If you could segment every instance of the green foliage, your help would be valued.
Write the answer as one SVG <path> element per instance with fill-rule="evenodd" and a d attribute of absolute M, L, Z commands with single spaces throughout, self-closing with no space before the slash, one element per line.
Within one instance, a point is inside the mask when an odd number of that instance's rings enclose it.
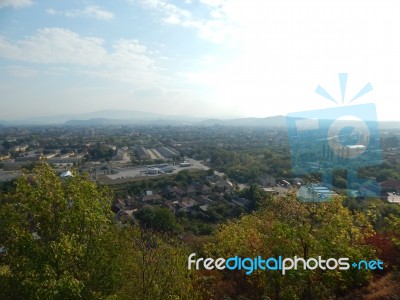
<path fill-rule="evenodd" d="M 266 199 L 268 197 L 267 193 L 262 190 L 262 188 L 256 185 L 251 185 L 250 187 L 242 190 L 240 195 L 248 200 L 249 200 L 249 205 L 248 203 L 247 208 L 249 211 L 253 211 L 258 209 L 262 200 L 262 199 Z"/>
<path fill-rule="evenodd" d="M 288 149 L 280 149 L 279 152 L 268 149 L 246 150 L 236 151 L 221 149 L 212 149 L 209 154 L 211 166 L 217 170 L 226 173 L 228 177 L 235 180 L 240 183 L 258 183 L 259 178 L 264 174 L 269 174 L 275 177 L 289 177 L 291 168 Z"/>
<path fill-rule="evenodd" d="M 282 256 L 287 257 L 299 256 L 306 259 L 312 257 L 334 258 L 349 257 L 350 261 L 362 259 L 371 259 L 375 256 L 373 249 L 364 243 L 364 239 L 373 234 L 373 229 L 364 215 L 357 213 L 353 214 L 341 205 L 341 198 L 336 198 L 333 202 L 321 203 L 299 203 L 293 194 L 284 198 L 275 197 L 263 203 L 259 210 L 252 214 L 244 216 L 239 220 L 229 222 L 225 225 L 221 225 L 219 230 L 216 234 L 216 242 L 207 245 L 205 249 L 207 256 L 218 257 L 229 257 L 237 255 L 243 257 L 256 257 L 260 255 L 265 258 Z M 235 285 L 234 289 L 222 291 L 218 289 L 213 291 L 216 297 L 222 293 L 232 293 L 232 296 L 239 294 L 251 299 L 271 298 L 276 299 L 326 299 L 340 295 L 352 287 L 365 283 L 371 277 L 368 272 L 351 269 L 347 271 L 299 270 L 291 270 L 284 277 L 277 271 L 265 271 L 257 270 L 251 276 L 245 275 L 243 271 L 226 271 L 223 280 L 227 286 Z"/>
<path fill-rule="evenodd" d="M 215 170 L 211 168 L 208 170 L 207 171 L 207 175 L 210 176 L 214 175 Z"/>
<path fill-rule="evenodd" d="M 36 167 L 32 176 L 23 176 L 17 182 L 15 192 L 5 197 L 5 201 L 0 205 L 0 244 L 6 249 L 6 255 L 0 256 L 0 265 L 8 269 L 8 273 L 0 277 L 3 298 L 46 299 L 74 299 L 79 298 L 96 299 L 115 294 L 120 284 L 114 280 L 119 268 L 113 261 L 112 254 L 115 249 L 114 244 L 114 228 L 110 220 L 111 196 L 106 190 L 99 190 L 96 185 L 78 176 L 63 181 L 54 174 L 48 165 L 42 164 Z"/>
<path fill-rule="evenodd" d="M 15 184 L 15 179 L 14 179 L 10 181 L 4 181 L 0 182 L 0 202 L 1 204 L 1 199 L 3 198 L 5 194 L 9 193 L 14 190 Z"/>
<path fill-rule="evenodd" d="M 248 299 L 273 298 L 278 299 L 328 299 L 343 295 L 350 289 L 368 282 L 371 277 L 370 272 L 351 269 L 347 271 L 323 270 L 291 270 L 284 277 L 277 271 L 255 271 L 250 277 L 242 271 L 195 271 L 187 269 L 187 255 L 193 251 L 186 248 L 172 233 L 181 233 L 182 227 L 196 234 L 207 235 L 205 248 L 198 243 L 194 247 L 206 257 L 228 257 L 237 255 L 243 257 L 312 257 L 349 257 L 351 261 L 375 258 L 375 252 L 365 240 L 374 234 L 373 227 L 386 230 L 400 253 L 400 211 L 398 207 L 375 200 L 360 202 L 352 198 L 345 201 L 351 210 L 343 206 L 341 197 L 325 203 L 299 203 L 294 196 L 268 198 L 260 187 L 253 185 L 243 191 L 241 196 L 250 200 L 250 208 L 254 212 L 223 224 L 215 231 L 216 226 L 205 222 L 220 222 L 244 212 L 223 202 L 210 208 L 205 212 L 195 209 L 189 214 L 184 214 L 177 218 L 168 209 L 156 207 L 145 207 L 135 215 L 143 227 L 120 226 L 113 221 L 114 217 L 110 211 L 112 196 L 108 190 L 100 188 L 95 184 L 76 174 L 71 178 L 62 180 L 44 163 L 34 169 L 32 175 L 26 175 L 18 179 L 14 187 L 7 187 L 8 194 L 2 196 L 0 204 L 0 245 L 5 251 L 0 257 L 0 299 L 193 299 L 206 298 L 221 299 L 225 297 Z M 186 181 L 191 174 L 183 172 L 182 179 Z"/>
<path fill-rule="evenodd" d="M 188 170 L 185 170 L 181 171 L 176 175 L 175 180 L 184 186 L 187 186 L 192 183 L 193 179 L 191 175 Z"/>
<path fill-rule="evenodd" d="M 396 253 L 394 256 L 394 261 L 395 265 L 394 267 L 399 273 L 400 271 L 400 218 L 400 209 L 398 208 L 397 207 L 397 212 L 389 215 L 385 220 L 386 221 L 386 225 L 385 232 L 391 239 L 391 241 L 394 246 Z"/>
<path fill-rule="evenodd" d="M 113 222 L 114 218 L 110 210 L 112 197 L 108 191 L 76 174 L 71 178 L 61 180 L 45 163 L 36 167 L 33 174 L 21 177 L 17 182 L 15 190 L 6 196 L 0 206 L 0 247 L 6 251 L 0 255 L 0 299 L 147 299 L 198 299 L 192 285 L 193 273 L 186 269 L 187 250 L 169 235 L 118 224 Z M 160 209 L 154 213 L 153 225 L 157 228 L 172 228 L 176 225 L 168 210 Z"/>
<path fill-rule="evenodd" d="M 108 145 L 98 143 L 94 146 L 89 147 L 88 152 L 88 158 L 91 159 L 95 160 L 104 159 L 108 161 L 116 154 L 116 151 L 113 150 L 107 146 Z"/>
<path fill-rule="evenodd" d="M 352 198 L 345 198 L 344 205 L 354 212 L 360 212 L 365 214 L 371 224 L 376 231 L 385 231 L 387 224 L 385 221 L 389 215 L 393 215 L 400 218 L 400 211 L 398 206 L 391 203 L 385 202 L 380 199 L 373 199 L 359 200 Z"/>
<path fill-rule="evenodd" d="M 136 215 L 137 218 L 140 222 L 143 227 L 156 230 L 162 232 L 171 232 L 178 233 L 183 230 L 181 226 L 177 223 L 174 215 L 168 208 L 152 207 L 148 206 L 140 210 Z"/>
<path fill-rule="evenodd" d="M 394 148 L 399 146 L 399 137 L 397 136 L 391 136 L 384 139 L 382 145 L 385 148 Z"/>
<path fill-rule="evenodd" d="M 196 276 L 195 271 L 187 269 L 187 249 L 168 235 L 147 231 L 140 230 L 136 228 L 128 228 L 126 231 L 127 240 L 130 244 L 131 251 L 130 255 L 125 258 L 125 262 L 133 267 L 129 277 L 125 278 L 126 284 L 121 292 L 123 299 L 144 299 L 153 300 L 176 299 L 200 299 L 199 291 L 194 290 L 193 283 Z"/>

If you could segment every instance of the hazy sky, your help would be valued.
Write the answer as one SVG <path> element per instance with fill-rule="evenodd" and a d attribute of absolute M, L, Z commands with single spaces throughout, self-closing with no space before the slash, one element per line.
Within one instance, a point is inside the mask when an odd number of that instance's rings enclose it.
<path fill-rule="evenodd" d="M 369 81 L 374 89 L 351 104 L 375 103 L 380 120 L 400 120 L 400 1 L 300 0 L 124 0 L 78 1 L 0 0 L 0 119 L 18 119 L 33 116 L 86 112 L 108 109 L 123 109 L 149 111 L 167 114 L 182 114 L 196 116 L 251 116 L 262 117 L 313 109 L 335 107 L 334 103 L 316 94 L 315 89 L 319 84 L 337 100 L 342 101 L 337 73 L 349 73 L 345 100 L 349 100 Z"/>

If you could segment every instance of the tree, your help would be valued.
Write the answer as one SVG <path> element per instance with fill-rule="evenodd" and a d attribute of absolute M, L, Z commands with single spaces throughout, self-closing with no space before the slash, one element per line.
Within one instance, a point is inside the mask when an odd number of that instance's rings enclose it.
<path fill-rule="evenodd" d="M 166 208 L 154 207 L 145 207 L 139 211 L 136 215 L 140 222 L 143 227 L 153 229 L 157 231 L 164 232 L 181 232 L 182 228 L 176 222 L 175 216 L 173 214 L 170 210 Z"/>
<path fill-rule="evenodd" d="M 386 137 L 388 138 L 384 139 L 383 144 L 385 148 L 393 148 L 398 147 L 399 143 L 399 138 L 396 136 L 392 136 L 390 137 Z"/>
<path fill-rule="evenodd" d="M 249 200 L 249 202 L 246 208 L 250 211 L 256 210 L 259 208 L 261 200 L 266 198 L 267 194 L 262 190 L 262 188 L 257 185 L 252 185 L 248 188 L 244 189 L 241 193 L 242 197 L 243 197 Z"/>
<path fill-rule="evenodd" d="M 392 243 L 395 249 L 396 253 L 391 259 L 395 262 L 395 267 L 399 273 L 400 269 L 400 258 L 399 260 L 400 252 L 400 209 L 398 209 L 397 213 L 393 214 L 391 214 L 386 218 L 387 226 L 386 230 L 385 235 L 390 237 Z"/>
<path fill-rule="evenodd" d="M 98 188 L 95 184 L 76 174 L 71 178 L 64 180 L 60 179 L 47 164 L 39 164 L 31 175 L 25 175 L 18 180 L 14 192 L 6 196 L 0 207 L 0 245 L 5 249 L 5 255 L 0 255 L 0 286 L 3 299 L 11 298 L 16 299 L 99 299 L 116 294 L 121 286 L 120 276 L 123 265 L 119 263 L 122 258 L 116 242 L 116 228 L 111 221 L 111 195 L 107 190 Z"/>
<path fill-rule="evenodd" d="M 187 186 L 192 183 L 193 179 L 188 170 L 182 170 L 176 175 L 175 180 L 181 183 L 182 185 Z"/>
<path fill-rule="evenodd" d="M 187 256 L 188 251 L 183 245 L 166 233 L 161 234 L 150 230 L 141 230 L 137 228 L 128 228 L 126 231 L 126 241 L 130 243 L 130 254 L 125 258 L 124 262 L 131 266 L 131 272 L 124 280 L 128 283 L 123 287 L 122 294 L 122 299 L 158 300 L 171 299 L 201 299 L 198 291 L 194 289 L 193 283 L 196 276 L 196 270 L 187 270 Z"/>
<path fill-rule="evenodd" d="M 365 244 L 365 239 L 374 233 L 365 216 L 359 213 L 352 214 L 348 209 L 344 208 L 339 197 L 330 202 L 320 203 L 299 203 L 294 194 L 286 197 L 274 197 L 263 202 L 259 210 L 250 215 L 246 215 L 235 221 L 229 221 L 226 225 L 221 225 L 216 235 L 216 242 L 205 245 L 206 257 L 222 257 L 226 258 L 234 256 L 254 258 L 260 256 L 264 258 L 275 257 L 292 258 L 296 256 L 306 259 L 321 256 L 325 258 L 335 258 L 348 257 L 350 262 L 365 259 L 375 258 L 373 248 Z M 352 287 L 365 283 L 371 277 L 368 271 L 350 269 L 346 271 L 330 270 L 304 270 L 300 268 L 289 272 L 283 276 L 279 271 L 261 270 L 256 270 L 249 276 L 243 271 L 224 271 L 224 280 L 227 286 L 236 287 L 232 291 L 232 296 L 238 294 L 251 299 L 267 298 L 272 299 L 326 299 L 341 295 Z M 216 298 L 227 292 L 217 288 L 213 292 Z"/>

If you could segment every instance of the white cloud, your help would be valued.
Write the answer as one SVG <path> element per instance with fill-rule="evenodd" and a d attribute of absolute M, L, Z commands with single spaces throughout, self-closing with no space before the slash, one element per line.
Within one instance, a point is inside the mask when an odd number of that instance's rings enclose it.
<path fill-rule="evenodd" d="M 214 7 L 223 5 L 226 1 L 224 0 L 200 0 L 199 2 L 206 5 Z"/>
<path fill-rule="evenodd" d="M 181 22 L 180 18 L 178 16 L 174 15 L 170 15 L 170 16 L 164 19 L 164 22 L 170 24 L 180 24 Z"/>
<path fill-rule="evenodd" d="M 102 46 L 103 42 L 101 39 L 89 37 L 85 38 L 80 37 L 77 33 L 61 28 L 45 28 L 39 30 L 31 37 L 13 43 L 6 40 L 0 36 L 0 55 L 7 58 L 22 61 L 47 64 L 58 63 L 85 65 L 99 65 L 107 54 L 105 49 Z"/>
<path fill-rule="evenodd" d="M 164 0 L 136 0 L 139 4 L 146 8 L 157 12 L 164 17 L 160 19 L 165 23 L 168 24 L 178 25 L 196 30 L 200 38 L 219 44 L 230 38 L 233 35 L 234 25 L 226 16 L 223 8 L 225 4 L 226 0 L 201 0 L 200 2 L 208 8 L 209 12 L 208 18 L 194 17 L 190 11 L 181 8 Z M 128 1 L 132 3 L 134 1 Z"/>
<path fill-rule="evenodd" d="M 64 11 L 60 11 L 52 9 L 51 8 L 46 10 L 46 14 L 47 13 L 51 15 L 63 15 L 67 17 L 73 18 L 80 17 L 88 18 L 92 18 L 104 21 L 109 21 L 113 19 L 115 15 L 111 12 L 105 10 L 97 6 L 87 6 L 86 8 L 82 9 L 70 10 Z"/>
<path fill-rule="evenodd" d="M 122 39 L 113 44 L 113 53 L 108 53 L 102 66 L 93 71 L 89 71 L 86 73 L 96 77 L 104 78 L 108 78 L 120 81 L 133 83 L 138 86 L 143 86 L 156 84 L 161 79 L 158 73 L 159 69 L 156 67 L 153 59 L 149 57 L 147 49 L 136 40 L 128 40 Z"/>
<path fill-rule="evenodd" d="M 196 21 L 191 20 L 183 22 L 182 26 L 189 28 L 193 28 L 197 30 L 199 37 L 217 44 L 220 44 L 226 41 L 234 35 L 234 26 L 228 24 L 225 20 L 219 19 L 212 19 L 208 20 L 194 20 Z"/>
<path fill-rule="evenodd" d="M 33 1 L 31 0 L 0 0 L 0 8 L 7 7 L 12 7 L 17 8 L 24 7 L 32 5 Z"/>
<path fill-rule="evenodd" d="M 137 86 L 144 86 L 153 84 L 160 81 L 161 77 L 158 73 L 159 69 L 156 66 L 154 60 L 150 57 L 147 48 L 136 40 L 127 40 L 123 39 L 115 42 L 111 51 L 107 51 L 103 44 L 103 40 L 92 37 L 82 37 L 76 33 L 66 29 L 58 28 L 45 28 L 39 30 L 32 36 L 24 40 L 13 42 L 8 41 L 0 36 L 0 56 L 17 61 L 33 63 L 45 64 L 52 68 L 53 65 L 62 66 L 67 65 L 73 67 L 79 66 L 79 73 L 95 77 L 111 79 L 135 84 Z"/>
<path fill-rule="evenodd" d="M 66 14 L 67 17 L 86 17 L 95 18 L 101 20 L 105 20 L 107 21 L 113 19 L 114 17 L 113 13 L 110 12 L 100 8 L 97 6 L 89 6 L 82 10 L 79 10 L 67 11 Z"/>
<path fill-rule="evenodd" d="M 163 21 L 166 23 L 175 24 L 179 24 L 191 17 L 190 11 L 182 9 L 175 5 L 162 0 L 138 0 L 139 4 L 148 9 L 155 10 L 164 15 Z"/>
<path fill-rule="evenodd" d="M 46 9 L 46 13 L 50 15 L 54 15 L 61 14 L 61 12 L 55 10 L 50 8 L 51 9 Z"/>

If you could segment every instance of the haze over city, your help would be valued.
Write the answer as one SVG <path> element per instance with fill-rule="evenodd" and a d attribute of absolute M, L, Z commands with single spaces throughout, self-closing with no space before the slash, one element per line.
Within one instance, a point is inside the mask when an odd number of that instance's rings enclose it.
<path fill-rule="evenodd" d="M 315 93 L 316 86 L 320 85 L 342 105 L 352 98 L 369 81 L 374 89 L 351 104 L 375 103 L 379 120 L 398 120 L 398 114 L 392 107 L 400 95 L 397 81 L 400 75 L 399 4 L 394 1 L 355 1 L 350 4 L 345 1 L 311 1 L 301 4 L 295 1 L 183 0 L 178 1 L 158 0 L 79 1 L 0 0 L 0 85 L 1 101 L 0 120 L 11 120 L 50 115 L 86 113 L 103 110 L 134 110 L 170 115 L 182 115 L 207 118 L 262 117 L 287 114 L 292 112 L 333 107 L 337 105 Z M 342 101 L 337 73 L 348 73 L 346 98 Z"/>

